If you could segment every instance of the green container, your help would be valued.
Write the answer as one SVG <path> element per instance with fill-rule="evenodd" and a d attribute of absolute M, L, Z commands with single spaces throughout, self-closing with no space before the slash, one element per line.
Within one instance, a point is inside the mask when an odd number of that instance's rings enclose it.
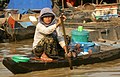
<path fill-rule="evenodd" d="M 12 60 L 18 63 L 21 62 L 27 62 L 31 59 L 30 58 L 22 56 L 12 56 Z"/>
<path fill-rule="evenodd" d="M 72 35 L 71 41 L 74 42 L 88 42 L 89 32 L 84 30 L 80 31 L 76 30 L 72 30 L 71 37 Z"/>

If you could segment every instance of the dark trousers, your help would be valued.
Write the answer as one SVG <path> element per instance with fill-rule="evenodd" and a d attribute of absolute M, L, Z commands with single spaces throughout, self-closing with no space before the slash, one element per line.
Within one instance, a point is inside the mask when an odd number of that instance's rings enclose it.
<path fill-rule="evenodd" d="M 54 55 L 58 55 L 59 51 L 61 54 L 61 50 L 63 50 L 59 44 L 57 39 L 56 39 L 51 36 L 46 36 L 45 38 L 41 39 L 38 43 L 36 47 L 33 51 L 34 53 L 37 57 L 41 57 L 41 56 L 43 52 L 47 55 L 49 56 Z"/>

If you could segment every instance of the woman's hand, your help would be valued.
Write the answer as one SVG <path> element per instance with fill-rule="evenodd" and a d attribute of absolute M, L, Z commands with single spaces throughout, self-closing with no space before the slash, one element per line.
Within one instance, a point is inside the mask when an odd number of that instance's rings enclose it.
<path fill-rule="evenodd" d="M 61 26 L 59 25 L 63 22 L 61 21 L 64 21 L 66 20 L 66 16 L 63 15 L 58 18 L 57 26 Z"/>
<path fill-rule="evenodd" d="M 66 16 L 65 15 L 61 15 L 63 16 L 60 16 L 60 19 L 64 21 L 66 20 Z"/>

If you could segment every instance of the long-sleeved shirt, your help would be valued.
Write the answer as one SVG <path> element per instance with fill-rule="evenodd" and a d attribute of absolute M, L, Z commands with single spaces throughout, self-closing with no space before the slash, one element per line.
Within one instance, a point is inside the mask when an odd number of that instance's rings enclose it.
<path fill-rule="evenodd" d="M 47 27 L 40 23 L 38 23 L 36 27 L 34 38 L 33 47 L 34 49 L 38 43 L 41 39 L 45 37 L 45 35 L 51 34 L 55 29 L 57 33 L 57 38 L 59 42 L 59 43 L 63 49 L 63 45 L 64 47 L 65 45 L 64 39 L 60 30 L 60 27 L 57 27 L 56 24 L 54 24 L 50 26 Z"/>

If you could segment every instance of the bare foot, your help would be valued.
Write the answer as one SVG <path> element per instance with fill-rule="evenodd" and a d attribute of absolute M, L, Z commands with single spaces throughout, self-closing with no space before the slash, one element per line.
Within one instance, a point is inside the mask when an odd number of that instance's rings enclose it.
<path fill-rule="evenodd" d="M 92 54 L 92 50 L 90 50 L 88 52 L 90 56 Z"/>
<path fill-rule="evenodd" d="M 42 61 L 48 62 L 52 62 L 53 60 L 53 59 L 48 57 L 45 53 L 43 53 L 40 58 Z"/>

